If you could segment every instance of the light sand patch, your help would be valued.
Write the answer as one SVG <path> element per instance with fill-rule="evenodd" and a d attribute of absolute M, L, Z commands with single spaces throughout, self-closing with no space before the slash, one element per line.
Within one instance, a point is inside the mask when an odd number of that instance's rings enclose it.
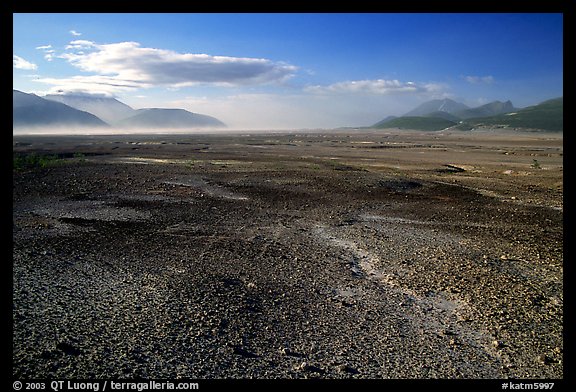
<path fill-rule="evenodd" d="M 250 199 L 247 196 L 241 195 L 228 190 L 223 186 L 210 184 L 205 180 L 198 176 L 186 176 L 167 181 L 164 181 L 164 184 L 188 187 L 192 188 L 198 191 L 203 195 L 210 197 L 241 201 L 246 201 Z"/>

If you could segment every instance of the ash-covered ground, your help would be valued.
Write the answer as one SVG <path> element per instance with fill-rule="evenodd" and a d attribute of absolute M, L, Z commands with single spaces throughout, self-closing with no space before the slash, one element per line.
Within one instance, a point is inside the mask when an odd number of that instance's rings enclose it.
<path fill-rule="evenodd" d="M 214 135 L 20 136 L 13 139 L 14 160 L 33 154 L 54 157 L 45 163 L 21 167 L 13 172 L 13 375 L 20 378 L 563 378 L 563 190 L 562 135 L 546 134 L 365 132 L 336 132 Z"/>

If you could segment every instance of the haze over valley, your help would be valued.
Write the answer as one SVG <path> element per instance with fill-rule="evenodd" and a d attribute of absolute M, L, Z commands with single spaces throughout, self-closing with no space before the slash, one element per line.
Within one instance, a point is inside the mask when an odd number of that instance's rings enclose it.
<path fill-rule="evenodd" d="M 111 133 L 136 132 L 152 132 L 225 130 L 226 126 L 223 122 L 213 117 L 181 109 L 169 108 L 148 108 L 136 110 L 114 98 L 85 95 L 48 95 L 42 97 L 13 90 L 13 123 L 15 133 L 54 133 L 98 131 Z M 511 102 L 494 101 L 474 108 L 447 98 L 428 101 L 399 117 L 389 116 L 369 127 L 359 127 L 386 129 L 393 128 L 430 131 L 449 130 L 461 130 L 468 131 L 481 127 L 523 129 L 546 131 L 563 131 L 563 99 L 559 98 L 526 108 L 515 108 Z"/>

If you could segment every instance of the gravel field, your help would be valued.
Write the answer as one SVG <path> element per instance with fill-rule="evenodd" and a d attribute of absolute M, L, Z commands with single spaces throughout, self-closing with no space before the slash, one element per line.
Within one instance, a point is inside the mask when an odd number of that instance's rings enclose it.
<path fill-rule="evenodd" d="M 543 133 L 454 132 L 450 133 L 322 131 L 306 133 L 242 133 L 222 135 L 14 136 L 14 157 L 54 153 L 60 157 L 40 167 L 27 167 L 13 172 L 13 375 L 18 378 L 199 378 L 449 379 L 563 378 L 563 136 Z"/>

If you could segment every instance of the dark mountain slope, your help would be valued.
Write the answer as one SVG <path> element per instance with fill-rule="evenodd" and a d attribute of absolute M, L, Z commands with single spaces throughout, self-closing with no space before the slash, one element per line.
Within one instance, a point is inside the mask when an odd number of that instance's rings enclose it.
<path fill-rule="evenodd" d="M 108 127 L 108 124 L 92 114 L 75 109 L 62 103 L 50 101 L 32 94 L 27 94 L 13 89 L 13 127 L 48 126 L 70 126 L 93 127 Z"/>

